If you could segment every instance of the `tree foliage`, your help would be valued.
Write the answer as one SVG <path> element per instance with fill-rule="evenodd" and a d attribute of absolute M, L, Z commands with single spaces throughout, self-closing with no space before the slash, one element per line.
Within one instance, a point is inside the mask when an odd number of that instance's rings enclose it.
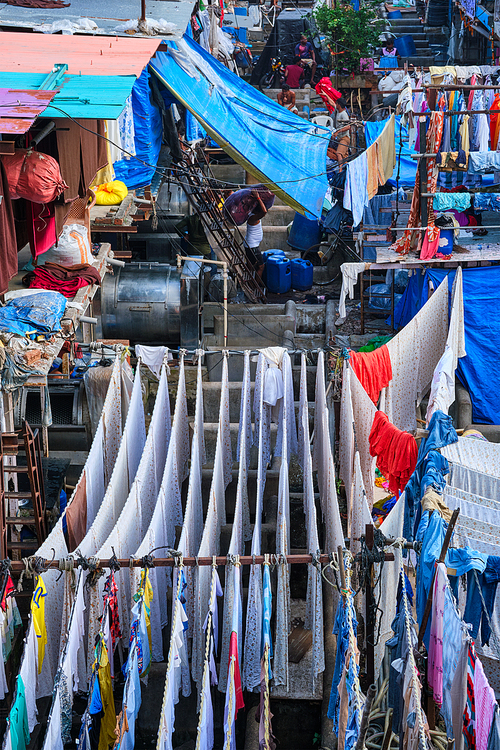
<path fill-rule="evenodd" d="M 319 6 L 314 13 L 315 19 L 320 32 L 325 34 L 331 53 L 336 52 L 340 54 L 333 55 L 333 66 L 340 70 L 344 69 L 349 73 L 360 72 L 360 58 L 371 56 L 379 43 L 379 35 L 383 30 L 384 22 L 376 16 L 378 3 L 368 0 L 361 5 L 359 10 L 355 11 L 351 4 L 347 2 L 337 1 L 335 7 L 330 8 L 325 4 Z"/>

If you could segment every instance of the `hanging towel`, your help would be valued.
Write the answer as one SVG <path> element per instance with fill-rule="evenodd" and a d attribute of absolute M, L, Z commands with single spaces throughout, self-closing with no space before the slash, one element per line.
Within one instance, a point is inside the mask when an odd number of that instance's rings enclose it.
<path fill-rule="evenodd" d="M 344 191 L 344 197 L 343 204 L 344 208 L 351 211 L 353 215 L 353 226 L 358 226 L 362 220 L 363 216 L 364 207 L 367 206 L 369 201 L 367 188 L 368 182 L 368 164 L 366 151 L 346 165 L 347 173 Z"/>
<path fill-rule="evenodd" d="M 445 211 L 449 209 L 454 209 L 460 212 L 462 212 L 469 208 L 471 204 L 471 193 L 461 193 L 457 192 L 455 193 L 438 193 L 434 195 L 433 204 L 434 211 Z"/>
<path fill-rule="evenodd" d="M 371 400 L 376 404 L 379 398 L 381 389 L 386 387 L 392 379 L 392 369 L 389 351 L 386 344 L 371 352 L 357 352 L 351 351 L 349 357 L 349 362 L 359 380 L 367 392 Z"/>
<path fill-rule="evenodd" d="M 338 310 L 340 319 L 344 319 L 346 316 L 346 312 L 345 301 L 348 293 L 351 300 L 354 296 L 354 289 L 358 280 L 358 275 L 365 269 L 366 263 L 344 263 L 341 265 L 342 277 L 342 285 L 339 302 L 339 306 Z"/>
<path fill-rule="evenodd" d="M 407 432 L 400 431 L 391 423 L 383 412 L 378 411 L 375 416 L 369 438 L 370 446 L 370 454 L 377 457 L 377 467 L 389 482 L 389 489 L 396 495 L 403 490 L 416 466 L 418 450 L 415 438 Z"/>

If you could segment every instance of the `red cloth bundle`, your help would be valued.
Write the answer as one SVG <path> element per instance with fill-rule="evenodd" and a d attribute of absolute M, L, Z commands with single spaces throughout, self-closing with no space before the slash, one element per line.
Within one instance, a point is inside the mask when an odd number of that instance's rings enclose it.
<path fill-rule="evenodd" d="M 377 467 L 389 482 L 389 489 L 396 495 L 404 489 L 416 466 L 418 453 L 418 448 L 415 438 L 410 434 L 397 429 L 388 419 L 385 413 L 377 410 L 374 419 L 369 437 L 370 456 L 377 456 Z"/>
<path fill-rule="evenodd" d="M 381 389 L 387 386 L 392 378 L 392 366 L 389 351 L 387 345 L 384 345 L 370 352 L 350 352 L 349 362 L 354 372 L 365 389 L 371 400 L 376 404 L 380 394 Z"/>
<path fill-rule="evenodd" d="M 45 289 L 59 292 L 67 298 L 73 298 L 80 288 L 89 285 L 102 283 L 98 270 L 94 266 L 87 264 L 80 264 L 67 267 L 56 263 L 48 262 L 43 266 L 39 266 L 22 278 L 22 283 L 29 288 Z"/>

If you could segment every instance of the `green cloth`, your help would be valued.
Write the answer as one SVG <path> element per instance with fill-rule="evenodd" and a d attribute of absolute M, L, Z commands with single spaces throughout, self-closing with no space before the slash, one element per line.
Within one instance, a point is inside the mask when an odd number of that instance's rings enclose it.
<path fill-rule="evenodd" d="M 11 746 L 13 750 L 25 750 L 30 741 L 30 737 L 27 712 L 25 696 L 25 687 L 22 679 L 20 675 L 17 676 L 17 687 L 16 698 L 9 715 L 10 723 Z"/>
<path fill-rule="evenodd" d="M 360 352 L 368 352 L 373 351 L 378 348 L 388 343 L 388 341 L 392 339 L 392 335 L 384 335 L 386 336 L 381 335 L 373 338 L 369 340 L 367 344 L 359 349 Z"/>
<path fill-rule="evenodd" d="M 176 224 L 176 228 L 183 234 L 187 231 L 188 239 L 190 246 L 189 253 L 197 254 L 201 254 L 206 256 L 210 254 L 211 249 L 205 233 L 204 227 L 199 215 L 196 214 L 187 216 Z"/>

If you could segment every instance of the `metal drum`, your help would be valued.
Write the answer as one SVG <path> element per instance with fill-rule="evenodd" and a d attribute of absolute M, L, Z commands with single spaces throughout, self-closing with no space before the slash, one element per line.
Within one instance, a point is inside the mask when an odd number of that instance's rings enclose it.
<path fill-rule="evenodd" d="M 162 263 L 131 263 L 115 270 L 114 275 L 106 274 L 103 280 L 101 295 L 101 310 L 103 337 L 114 339 L 127 339 L 135 343 L 160 343 L 165 345 L 190 347 L 198 345 L 199 331 L 200 277 L 202 262 L 188 261 L 181 270 L 173 265 Z"/>

